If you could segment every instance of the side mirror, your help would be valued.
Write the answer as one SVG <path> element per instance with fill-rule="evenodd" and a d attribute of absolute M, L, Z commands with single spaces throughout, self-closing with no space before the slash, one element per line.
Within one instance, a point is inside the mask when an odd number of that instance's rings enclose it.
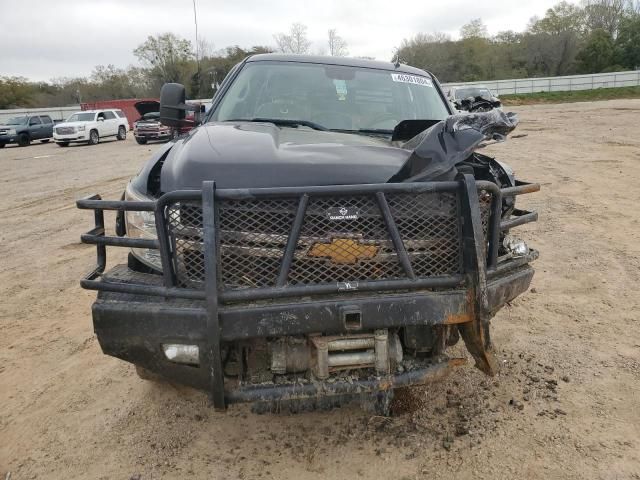
<path fill-rule="evenodd" d="M 173 127 L 183 126 L 185 119 L 187 107 L 186 102 L 186 94 L 184 85 L 176 83 L 168 83 L 163 85 L 160 94 L 160 121 L 163 125 Z"/>

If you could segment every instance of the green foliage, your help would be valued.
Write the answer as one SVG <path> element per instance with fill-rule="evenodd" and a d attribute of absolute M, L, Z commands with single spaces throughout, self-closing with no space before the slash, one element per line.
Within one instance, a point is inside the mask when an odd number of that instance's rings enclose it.
<path fill-rule="evenodd" d="M 614 57 L 614 43 L 610 33 L 602 29 L 595 29 L 588 37 L 584 46 L 577 56 L 579 71 L 585 73 L 599 73 L 612 64 Z"/>
<path fill-rule="evenodd" d="M 545 17 L 532 23 L 528 29 L 534 34 L 544 33 L 552 35 L 558 35 L 569 32 L 576 34 L 581 34 L 585 28 L 585 21 L 584 10 L 578 6 L 564 1 L 562 1 L 555 6 L 547 10 Z"/>
<path fill-rule="evenodd" d="M 618 36 L 616 40 L 616 58 L 619 63 L 629 69 L 640 68 L 640 13 L 626 18 L 621 21 Z"/>
<path fill-rule="evenodd" d="M 31 105 L 36 89 L 35 85 L 29 83 L 25 78 L 19 77 L 0 77 L 0 108 L 3 109 L 21 107 L 26 107 Z"/>
<path fill-rule="evenodd" d="M 156 37 L 148 36 L 146 41 L 134 49 L 133 53 L 143 64 L 149 71 L 150 76 L 152 80 L 159 89 L 164 83 L 178 82 L 176 83 L 188 83 L 190 75 L 190 60 L 194 59 L 193 49 L 191 42 L 172 33 L 165 33 Z"/>
<path fill-rule="evenodd" d="M 490 38 L 481 19 L 474 19 L 461 28 L 459 40 L 453 40 L 441 34 L 421 33 L 410 39 L 405 39 L 398 50 L 401 60 L 412 65 L 432 71 L 441 81 L 450 82 L 564 75 L 579 73 L 595 73 L 608 70 L 619 64 L 628 69 L 640 67 L 640 12 L 627 6 L 633 3 L 626 0 L 585 0 L 579 5 L 562 1 L 546 11 L 543 18 L 532 17 L 525 32 L 504 31 Z"/>
<path fill-rule="evenodd" d="M 487 28 L 484 24 L 480 18 L 469 21 L 470 22 L 462 26 L 460 31 L 460 35 L 462 39 L 483 38 L 488 38 L 488 33 Z"/>

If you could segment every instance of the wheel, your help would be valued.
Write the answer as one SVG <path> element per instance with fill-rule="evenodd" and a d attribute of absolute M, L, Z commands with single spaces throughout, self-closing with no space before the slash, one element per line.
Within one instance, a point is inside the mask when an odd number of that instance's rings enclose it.
<path fill-rule="evenodd" d="M 125 140 L 126 138 L 127 133 L 125 128 L 124 126 L 120 126 L 118 130 L 117 139 L 120 140 Z"/>
<path fill-rule="evenodd" d="M 61 147 L 67 147 L 69 146 L 69 142 L 58 142 L 58 145 Z"/>
<path fill-rule="evenodd" d="M 0 143 L 0 148 L 4 148 L 5 146 L 5 144 L 4 143 Z"/>
<path fill-rule="evenodd" d="M 147 138 L 141 137 L 135 137 L 136 141 L 138 144 L 143 145 L 147 143 Z"/>
<path fill-rule="evenodd" d="M 30 145 L 30 140 L 29 135 L 23 133 L 19 135 L 18 144 L 20 147 L 24 147 Z"/>
<path fill-rule="evenodd" d="M 41 143 L 47 143 L 51 140 L 47 138 L 48 139 L 43 139 L 42 138 Z"/>
<path fill-rule="evenodd" d="M 98 130 L 91 130 L 90 133 L 88 144 L 91 145 L 95 145 L 99 143 L 99 135 L 97 131 Z"/>

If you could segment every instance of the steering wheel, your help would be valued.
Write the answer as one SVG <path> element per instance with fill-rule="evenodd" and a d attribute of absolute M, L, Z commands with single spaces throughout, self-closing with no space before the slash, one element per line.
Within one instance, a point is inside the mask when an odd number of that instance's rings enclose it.
<path fill-rule="evenodd" d="M 299 96 L 294 94 L 281 94 L 283 95 L 270 96 L 271 102 L 262 103 L 255 111 L 255 117 L 277 118 L 290 119 L 299 119 L 303 116 L 303 112 L 300 106 L 301 104 Z"/>

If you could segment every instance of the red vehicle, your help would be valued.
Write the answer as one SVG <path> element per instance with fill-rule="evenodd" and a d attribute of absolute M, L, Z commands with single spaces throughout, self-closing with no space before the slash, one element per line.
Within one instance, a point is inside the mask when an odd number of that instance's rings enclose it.
<path fill-rule="evenodd" d="M 129 122 L 129 127 L 132 131 L 134 127 L 134 121 L 139 118 L 140 114 L 136 109 L 135 104 L 143 102 L 155 102 L 155 104 L 159 106 L 158 99 L 150 98 L 145 99 L 127 99 L 111 100 L 83 103 L 81 103 L 81 111 L 90 110 L 115 109 L 123 110 Z"/>
<path fill-rule="evenodd" d="M 138 144 L 144 145 L 150 140 L 159 140 L 166 141 L 174 138 L 191 130 L 191 126 L 176 128 L 169 127 L 164 125 L 160 122 L 159 102 L 154 100 L 146 100 L 137 102 L 134 106 L 140 117 L 134 123 L 134 136 Z"/>

